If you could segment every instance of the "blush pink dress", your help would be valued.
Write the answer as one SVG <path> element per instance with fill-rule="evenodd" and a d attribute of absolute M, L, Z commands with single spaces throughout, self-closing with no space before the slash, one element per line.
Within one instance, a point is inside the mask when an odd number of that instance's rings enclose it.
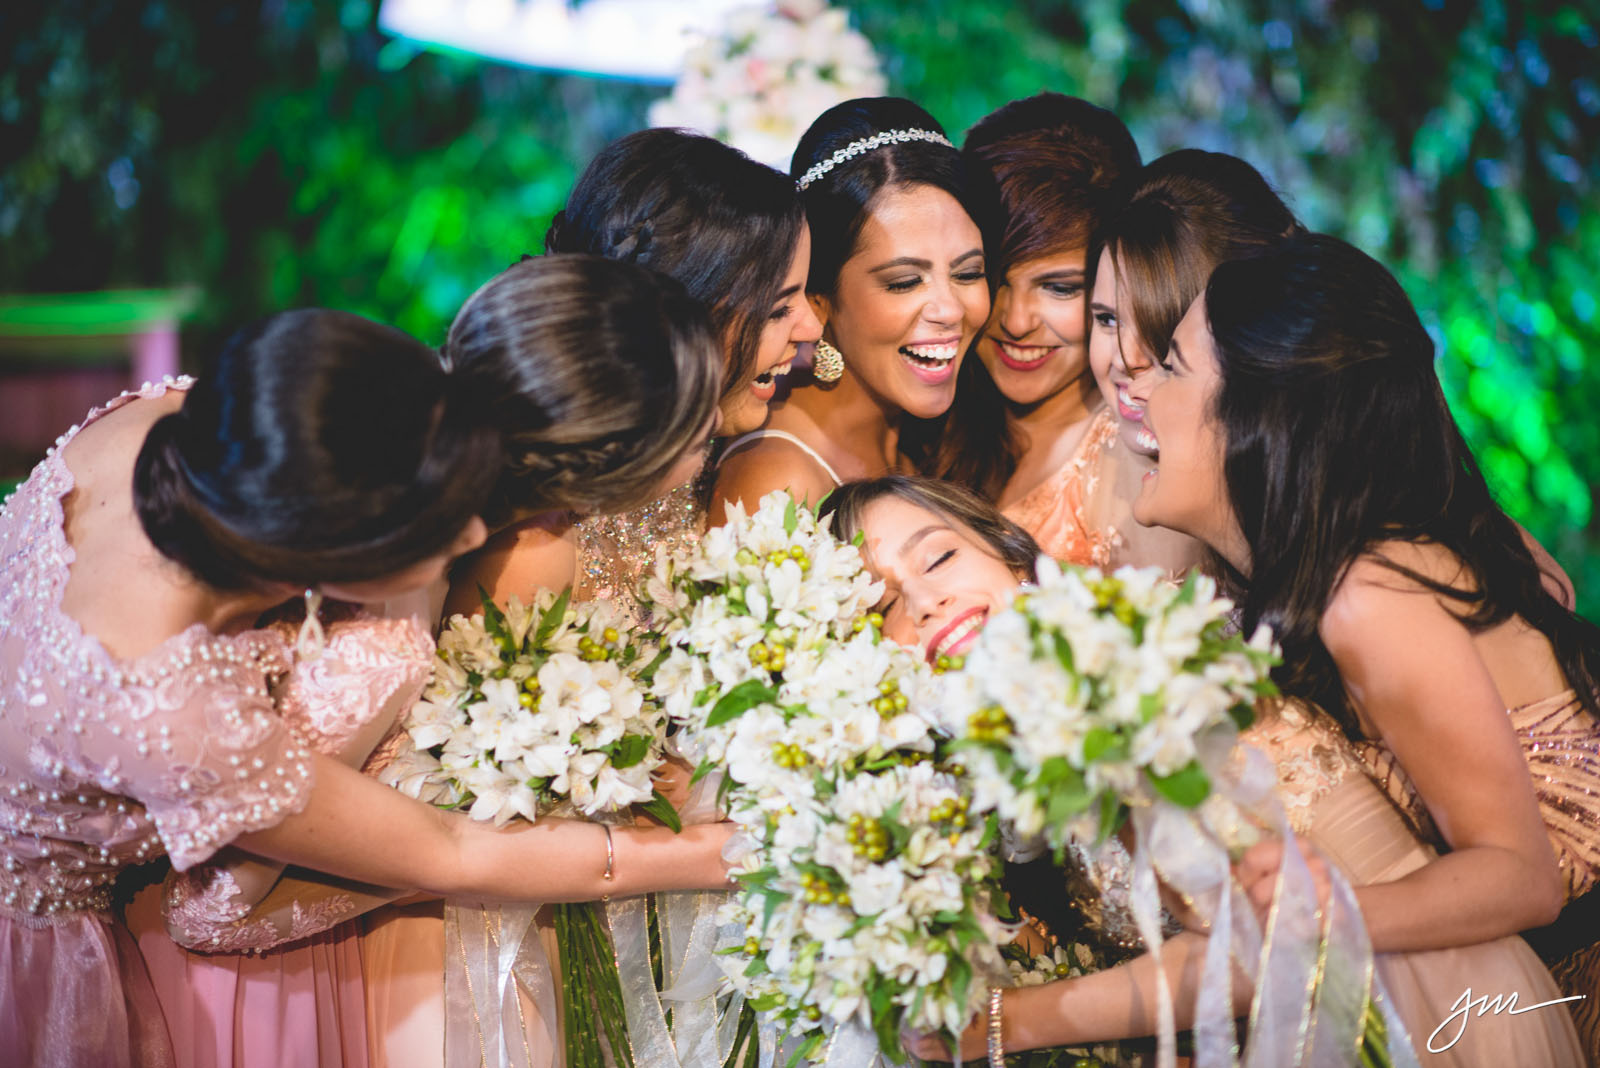
<path fill-rule="evenodd" d="M 176 870 L 189 870 L 241 834 L 272 826 L 305 804 L 312 780 L 308 754 L 273 709 L 268 686 L 289 667 L 289 647 L 281 634 L 264 630 L 219 637 L 197 624 L 136 659 L 118 660 L 60 609 L 75 551 L 65 538 L 62 500 L 75 481 L 60 452 L 79 428 L 65 434 L 0 511 L 0 1052 L 8 1064 L 113 1068 L 171 1064 L 174 1049 L 141 955 L 125 927 L 109 911 L 109 886 L 124 868 L 167 855 Z M 157 396 L 182 383 L 161 383 L 133 392 L 90 414 L 86 422 L 137 398 Z"/>
<path fill-rule="evenodd" d="M 362 1068 L 370 1063 L 360 931 L 354 916 L 372 905 L 372 898 L 341 883 L 284 879 L 260 905 L 245 900 L 229 867 L 209 863 L 169 878 L 164 890 L 151 886 L 128 909 L 128 921 L 147 963 L 182 1068 L 295 1065 Z M 414 619 L 355 618 L 331 623 L 322 655 L 298 662 L 275 692 L 280 714 L 294 736 L 308 747 L 358 765 L 419 695 L 432 671 L 433 642 Z M 176 945 L 167 929 L 177 931 L 188 949 Z"/>

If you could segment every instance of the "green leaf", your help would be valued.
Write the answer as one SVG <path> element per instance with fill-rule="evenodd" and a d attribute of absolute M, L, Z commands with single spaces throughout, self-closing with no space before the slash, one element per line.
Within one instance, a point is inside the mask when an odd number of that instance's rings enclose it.
<path fill-rule="evenodd" d="M 517 651 L 504 614 L 495 603 L 486 588 L 480 584 L 478 588 L 486 632 L 495 639 L 505 653 L 512 654 Z"/>
<path fill-rule="evenodd" d="M 690 783 L 691 786 L 697 783 L 717 767 L 715 763 L 707 759 L 700 762 L 695 768 L 691 776 Z"/>
<path fill-rule="evenodd" d="M 634 677 L 643 685 L 649 685 L 660 666 L 670 654 L 670 650 L 664 647 L 659 649 L 650 663 L 634 673 Z"/>
<path fill-rule="evenodd" d="M 532 639 L 532 644 L 537 647 L 542 647 L 564 618 L 570 599 L 572 590 L 569 585 L 556 599 L 552 605 L 543 615 Z"/>
<path fill-rule="evenodd" d="M 1085 736 L 1083 754 L 1084 763 L 1087 764 L 1105 758 L 1112 760 L 1126 759 L 1128 752 L 1128 747 L 1125 741 L 1115 732 L 1103 727 L 1096 726 L 1090 729 Z"/>
<path fill-rule="evenodd" d="M 1127 813 L 1126 807 L 1119 802 L 1113 793 L 1108 791 L 1100 796 L 1100 817 L 1097 829 L 1096 844 L 1102 844 L 1119 829 Z"/>
<path fill-rule="evenodd" d="M 1070 674 L 1076 674 L 1075 667 L 1075 658 L 1070 644 L 1064 635 L 1057 633 L 1052 633 L 1055 654 L 1062 667 Z"/>
<path fill-rule="evenodd" d="M 785 509 L 783 522 L 786 534 L 793 536 L 798 527 L 798 509 L 795 500 L 791 497 Z"/>
<path fill-rule="evenodd" d="M 1147 769 L 1146 775 L 1161 795 L 1174 803 L 1186 808 L 1195 808 L 1210 794 L 1210 783 L 1208 777 L 1197 761 L 1191 761 L 1188 765 L 1169 776 L 1160 776 Z"/>
<path fill-rule="evenodd" d="M 751 999 L 748 1003 L 755 1012 L 769 1012 L 783 1006 L 785 998 L 781 993 L 772 993 Z"/>
<path fill-rule="evenodd" d="M 748 679 L 729 690 L 714 705 L 705 722 L 705 727 L 714 727 L 732 721 L 757 705 L 773 701 L 777 695 L 776 690 L 758 679 Z"/>
<path fill-rule="evenodd" d="M 640 805 L 641 810 L 652 816 L 675 833 L 681 833 L 682 825 L 678 812 L 671 803 L 659 790 L 655 790 L 651 800 Z"/>
<path fill-rule="evenodd" d="M 624 735 L 610 746 L 612 766 L 619 770 L 634 766 L 641 762 L 648 754 L 655 739 L 642 735 Z"/>

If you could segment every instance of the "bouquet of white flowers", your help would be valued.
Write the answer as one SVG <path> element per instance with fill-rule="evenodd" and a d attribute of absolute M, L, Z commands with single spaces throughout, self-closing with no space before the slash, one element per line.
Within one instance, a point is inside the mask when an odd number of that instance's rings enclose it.
<path fill-rule="evenodd" d="M 1131 906 L 1147 948 L 1159 958 L 1161 942 L 1156 874 L 1190 902 L 1211 931 L 1194 1015 L 1195 1061 L 1202 1067 L 1233 1064 L 1237 1039 L 1229 996 L 1230 959 L 1256 978 L 1258 992 L 1248 1044 L 1254 1064 L 1298 1064 L 1301 1036 L 1312 1034 L 1330 1050 L 1353 1050 L 1365 1039 L 1364 1058 L 1390 1064 L 1379 998 L 1365 932 L 1349 885 L 1333 873 L 1334 900 L 1319 914 L 1315 891 L 1276 797 L 1276 773 L 1263 754 L 1237 744 L 1238 730 L 1252 722 L 1256 700 L 1278 694 L 1268 674 L 1279 655 L 1265 627 L 1246 639 L 1230 626 L 1231 604 L 1198 572 L 1176 586 L 1158 570 L 1062 568 L 1045 558 L 1038 564 L 1038 585 L 1020 592 L 1009 609 L 990 618 L 959 672 L 948 673 L 947 714 L 960 725 L 957 748 L 971 771 L 975 812 L 996 810 L 1022 838 L 1039 837 L 1059 851 L 1070 840 L 1099 844 L 1131 816 L 1135 830 Z M 1286 841 L 1279 891 L 1265 935 L 1231 877 L 1230 859 L 1259 838 L 1259 826 L 1279 832 Z M 1173 1064 L 1174 1030 L 1170 991 L 1160 984 L 1158 1065 Z"/>
<path fill-rule="evenodd" d="M 785 169 L 800 135 L 821 112 L 848 99 L 883 95 L 888 85 L 868 40 L 849 28 L 847 12 L 818 0 L 783 0 L 776 4 L 757 4 L 730 11 L 723 29 L 687 52 L 684 70 L 671 95 L 651 106 L 651 125 L 689 127 L 721 139 L 762 162 Z"/>
<path fill-rule="evenodd" d="M 724 802 L 756 846 L 737 871 L 745 891 L 723 914 L 743 932 L 723 949 L 729 980 L 784 1038 L 796 1064 L 801 1060 L 855 1066 L 902 1055 L 901 1027 L 958 1034 L 981 1002 L 987 982 L 1004 972 L 997 945 L 1010 936 L 994 917 L 993 820 L 970 818 L 967 786 L 946 761 L 928 718 L 938 695 L 931 672 L 915 654 L 881 638 L 872 608 L 882 590 L 863 569 L 858 548 L 837 542 L 809 511 L 775 492 L 750 516 L 738 507 L 692 551 L 661 560 L 645 591 L 665 650 L 650 689 L 682 726 L 677 743 L 705 769 L 724 768 Z"/>
<path fill-rule="evenodd" d="M 402 723 L 407 739 L 381 777 L 407 794 L 444 807 L 467 808 L 473 818 L 503 823 L 555 813 L 614 819 L 635 803 L 676 829 L 676 812 L 654 788 L 652 775 L 665 759 L 666 712 L 646 695 L 638 677 L 653 658 L 653 649 L 639 640 L 621 611 L 606 599 L 572 606 L 567 595 L 541 591 L 530 606 L 513 598 L 503 612 L 485 596 L 482 615 L 455 615 L 441 636 L 433 681 Z M 567 1062 L 573 1068 L 604 1068 L 606 1045 L 619 1065 L 632 1065 L 617 965 L 601 916 L 589 904 L 554 905 L 556 932 L 563 951 L 562 976 Z M 537 973 L 547 966 L 526 934 L 537 906 L 496 908 L 493 922 L 475 925 L 496 932 L 487 938 L 470 923 L 451 924 L 446 931 L 463 942 L 463 955 L 495 980 L 467 983 L 476 1029 L 487 1027 L 486 1042 L 511 1029 L 513 1045 L 521 1043 L 520 1015 L 508 975 L 515 974 L 531 992 L 551 993 Z"/>
<path fill-rule="evenodd" d="M 446 807 L 469 807 L 471 817 L 503 824 L 515 815 L 528 820 L 566 806 L 585 816 L 614 814 L 638 803 L 672 823 L 672 809 L 654 790 L 652 775 L 665 760 L 665 712 L 646 696 L 635 675 L 654 653 L 636 638 L 622 612 L 606 599 L 572 607 L 568 595 L 541 591 L 530 606 L 513 597 L 504 613 L 486 599 L 482 615 L 452 617 L 441 636 L 433 679 L 402 725 L 410 741 L 386 772 L 385 779 L 412 796 Z"/>
<path fill-rule="evenodd" d="M 1156 569 L 1124 569 L 1112 575 L 1040 561 L 1037 587 L 1020 593 L 1009 610 L 989 620 L 960 672 L 947 674 L 947 713 L 960 726 L 963 752 L 977 784 L 979 809 L 995 808 L 1024 838 L 1042 835 L 1058 851 L 1071 838 L 1097 843 L 1119 827 L 1131 809 L 1163 801 L 1214 816 L 1233 834 L 1248 836 L 1249 830 L 1218 796 L 1210 810 L 1202 806 L 1212 794 L 1208 767 L 1227 755 L 1239 729 L 1250 724 L 1256 699 L 1277 692 L 1267 673 L 1278 657 L 1265 627 L 1248 641 L 1228 629 L 1229 602 L 1216 596 L 1213 581 L 1195 572 L 1179 587 Z"/>

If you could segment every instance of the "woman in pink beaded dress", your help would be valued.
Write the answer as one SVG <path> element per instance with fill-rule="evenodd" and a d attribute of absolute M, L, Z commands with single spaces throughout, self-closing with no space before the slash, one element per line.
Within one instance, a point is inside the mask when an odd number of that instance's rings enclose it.
<path fill-rule="evenodd" d="M 478 511 L 500 464 L 498 436 L 475 419 L 479 406 L 463 380 L 444 374 L 433 352 L 404 335 L 342 313 L 306 311 L 277 316 L 236 337 L 200 382 L 156 385 L 125 396 L 65 435 L 0 513 L 0 1016 L 0 1049 L 26 1065 L 169 1064 L 173 1043 L 136 946 L 108 911 L 108 887 L 120 869 L 165 854 L 184 871 L 231 844 L 255 856 L 387 887 L 561 900 L 722 882 L 721 829 L 701 828 L 678 839 L 632 828 L 616 834 L 609 867 L 606 836 L 597 828 L 556 822 L 505 834 L 414 802 L 299 744 L 274 711 L 269 690 L 292 666 L 291 642 L 255 624 L 262 614 L 314 585 L 332 597 L 363 603 L 429 583 L 451 556 L 482 540 Z"/>

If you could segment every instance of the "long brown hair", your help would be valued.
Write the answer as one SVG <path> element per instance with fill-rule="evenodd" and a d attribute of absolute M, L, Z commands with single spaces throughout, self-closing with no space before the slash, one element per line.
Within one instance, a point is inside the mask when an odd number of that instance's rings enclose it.
<path fill-rule="evenodd" d="M 1126 305 L 1131 307 L 1133 324 L 1152 358 L 1165 355 L 1173 331 L 1218 264 L 1262 251 L 1305 229 L 1263 176 L 1246 161 L 1230 155 L 1186 148 L 1158 158 L 1140 171 L 1121 210 L 1111 219 L 1099 243 L 1110 251 L 1120 287 L 1126 287 Z"/>
<path fill-rule="evenodd" d="M 1125 125 L 1111 112 L 1078 98 L 1052 92 L 1005 104 L 969 129 L 962 149 L 973 181 L 992 285 L 1002 285 L 1007 271 L 1016 264 L 1089 246 L 1093 236 L 1117 202 L 1119 183 L 1140 166 L 1139 150 Z M 909 428 L 903 448 L 928 473 L 960 483 L 993 500 L 1015 471 L 1022 450 L 1008 426 L 1006 401 L 981 361 L 970 356 L 962 362 L 954 405 L 944 416 Z"/>
<path fill-rule="evenodd" d="M 888 497 L 898 498 L 968 529 L 989 547 L 998 558 L 1021 580 L 1032 580 L 1041 549 L 1029 533 L 970 490 L 956 483 L 920 477 L 891 475 L 847 483 L 830 492 L 817 511 L 820 517 L 833 516 L 832 532 L 843 541 L 850 541 L 862 530 L 865 511 L 873 502 Z"/>

